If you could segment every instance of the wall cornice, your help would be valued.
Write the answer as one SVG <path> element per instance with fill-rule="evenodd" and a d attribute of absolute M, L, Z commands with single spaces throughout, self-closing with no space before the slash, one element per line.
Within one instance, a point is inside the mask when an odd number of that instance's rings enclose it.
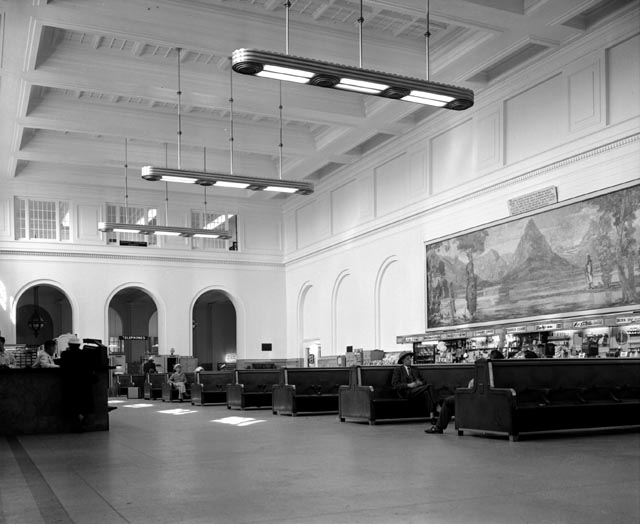
<path fill-rule="evenodd" d="M 434 198 L 431 204 L 399 217 L 395 215 L 385 217 L 385 223 L 369 228 L 364 231 L 351 234 L 347 237 L 342 237 L 334 241 L 315 248 L 311 248 L 297 255 L 285 256 L 285 265 L 302 262 L 340 247 L 400 227 L 408 222 L 418 219 L 454 203 L 459 204 L 472 201 L 509 186 L 516 185 L 524 181 L 541 177 L 549 173 L 598 156 L 640 141 L 640 133 L 636 133 L 569 156 L 565 158 L 525 172 L 516 174 L 507 178 L 479 187 L 472 187 L 464 194 L 459 193 L 460 188 L 438 195 L 437 202 Z"/>
<path fill-rule="evenodd" d="M 56 251 L 27 250 L 5 249 L 0 248 L 0 257 L 10 257 L 25 258 L 30 257 L 47 259 L 48 258 L 53 258 L 57 259 L 61 258 L 108 261 L 119 261 L 132 263 L 137 262 L 144 262 L 172 264 L 211 265 L 224 265 L 248 267 L 273 268 L 281 269 L 285 267 L 283 263 L 263 262 L 245 260 L 227 260 L 220 258 L 203 259 L 199 258 L 197 259 L 185 257 L 169 256 L 144 256 L 121 254 L 95 253 L 90 253 L 64 250 Z"/>

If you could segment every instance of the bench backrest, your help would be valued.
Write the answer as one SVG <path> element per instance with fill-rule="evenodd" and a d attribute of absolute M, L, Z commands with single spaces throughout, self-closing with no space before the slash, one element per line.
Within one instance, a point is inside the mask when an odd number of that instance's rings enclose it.
<path fill-rule="evenodd" d="M 427 384 L 431 384 L 431 390 L 434 400 L 441 400 L 455 393 L 455 388 L 468 387 L 470 380 L 474 378 L 475 374 L 475 368 L 473 364 L 429 364 L 416 366 L 420 371 Z"/>
<path fill-rule="evenodd" d="M 129 387 L 132 383 L 132 375 L 128 374 L 117 374 L 119 375 L 115 375 L 118 385 L 124 387 Z"/>
<path fill-rule="evenodd" d="M 517 359 L 490 361 L 487 368 L 490 373 L 487 377 L 488 384 L 502 388 L 510 388 L 520 391 L 528 389 L 541 388 L 555 389 L 560 388 L 580 388 L 637 386 L 640 382 L 640 359 L 615 358 L 609 359 L 589 359 Z"/>
<path fill-rule="evenodd" d="M 342 367 L 340 368 L 284 368 L 280 378 L 282 384 L 295 385 L 297 395 L 326 394 L 338 394 L 339 386 L 349 384 L 351 371 L 347 368 Z"/>
<path fill-rule="evenodd" d="M 244 385 L 244 391 L 248 393 L 263 392 L 271 392 L 273 385 L 280 383 L 281 369 L 275 370 L 263 370 L 247 369 L 245 370 L 235 370 L 235 383 Z"/>
<path fill-rule="evenodd" d="M 398 398 L 398 393 L 392 386 L 392 380 L 393 372 L 396 366 L 357 366 L 356 371 L 352 378 L 356 381 L 354 385 L 363 386 L 373 386 L 375 398 Z"/>
<path fill-rule="evenodd" d="M 224 390 L 228 384 L 232 384 L 234 380 L 234 375 L 233 371 L 202 371 L 197 374 L 197 380 L 199 384 L 201 384 L 207 388 L 213 388 L 220 387 Z"/>
<path fill-rule="evenodd" d="M 134 387 L 143 387 L 145 382 L 146 378 L 144 374 L 139 374 L 135 375 L 131 375 L 131 381 Z"/>
<path fill-rule="evenodd" d="M 161 388 L 163 383 L 167 382 L 167 373 L 159 373 L 157 374 L 147 374 L 147 383 L 149 383 L 153 389 L 157 389 Z"/>

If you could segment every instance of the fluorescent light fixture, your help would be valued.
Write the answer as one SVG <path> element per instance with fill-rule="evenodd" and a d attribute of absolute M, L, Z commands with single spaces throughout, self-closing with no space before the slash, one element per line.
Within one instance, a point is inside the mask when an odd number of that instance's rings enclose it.
<path fill-rule="evenodd" d="M 320 87 L 350 90 L 382 97 L 435 106 L 455 110 L 465 110 L 474 105 L 474 92 L 468 89 L 405 76 L 299 57 L 291 55 L 251 49 L 236 49 L 232 55 L 232 67 L 235 72 L 250 75 L 264 76 L 281 75 L 278 79 L 304 83 Z"/>
<path fill-rule="evenodd" d="M 250 185 L 247 183 L 232 182 L 226 181 L 216 181 L 213 185 L 220 187 L 224 187 L 242 189 L 247 189 Z"/>
<path fill-rule="evenodd" d="M 106 222 L 98 222 L 98 230 L 105 233 L 112 232 L 116 232 L 135 233 L 145 235 L 180 236 L 185 237 L 200 237 L 226 239 L 233 238 L 229 231 L 223 230 L 204 229 L 183 227 L 164 226 L 156 225 L 140 225 L 135 228 L 130 224 Z"/>
<path fill-rule="evenodd" d="M 174 181 L 178 178 L 190 181 L 202 186 L 213 186 L 230 187 L 260 191 L 277 191 L 286 193 L 308 195 L 314 193 L 314 187 L 312 183 L 277 179 L 234 175 L 182 170 L 149 166 L 142 167 L 141 177 L 149 181 Z"/>
<path fill-rule="evenodd" d="M 179 177 L 166 176 L 162 179 L 166 182 L 185 183 L 192 184 L 196 183 L 196 180 L 186 179 Z"/>
<path fill-rule="evenodd" d="M 282 187 L 268 186 L 264 188 L 264 191 L 276 192 L 291 193 L 295 193 L 297 190 L 294 188 L 286 187 Z"/>

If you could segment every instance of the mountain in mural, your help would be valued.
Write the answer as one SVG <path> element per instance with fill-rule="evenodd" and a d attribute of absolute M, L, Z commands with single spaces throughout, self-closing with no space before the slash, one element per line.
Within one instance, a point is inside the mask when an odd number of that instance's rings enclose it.
<path fill-rule="evenodd" d="M 527 223 L 514 255 L 509 272 L 501 279 L 503 283 L 511 283 L 542 279 L 546 277 L 557 279 L 559 273 L 567 273 L 575 271 L 575 266 L 567 260 L 555 253 L 532 219 Z"/>
<path fill-rule="evenodd" d="M 491 249 L 475 259 L 474 266 L 475 272 L 481 280 L 485 281 L 494 282 L 500 281 L 509 270 L 509 264 L 495 249 Z"/>

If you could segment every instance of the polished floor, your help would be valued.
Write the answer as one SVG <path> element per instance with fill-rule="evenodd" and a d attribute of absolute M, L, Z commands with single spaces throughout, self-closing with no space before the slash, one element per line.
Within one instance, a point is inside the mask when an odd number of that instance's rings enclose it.
<path fill-rule="evenodd" d="M 340 423 L 335 415 L 289 417 L 273 415 L 270 410 L 229 411 L 223 406 L 193 407 L 187 403 L 119 399 L 110 399 L 119 408 L 111 412 L 109 432 L 11 437 L 0 437 L 0 524 L 161 524 L 165 523 L 210 524 L 327 524 L 463 523 L 514 524 L 522 523 L 633 524 L 640 522 L 640 434 L 636 432 L 565 435 L 511 442 L 506 439 L 475 436 L 459 437 L 451 428 L 443 435 L 425 435 L 423 424 L 397 423 L 372 426 L 354 422 Z"/>

